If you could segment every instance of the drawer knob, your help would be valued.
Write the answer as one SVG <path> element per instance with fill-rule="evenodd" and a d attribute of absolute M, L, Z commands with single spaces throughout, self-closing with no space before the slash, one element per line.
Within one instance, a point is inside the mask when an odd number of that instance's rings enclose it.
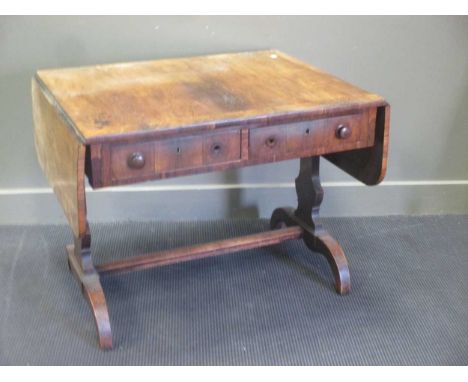
<path fill-rule="evenodd" d="M 336 136 L 341 139 L 346 139 L 350 137 L 351 135 L 351 128 L 345 125 L 341 124 L 337 127 L 336 132 Z"/>
<path fill-rule="evenodd" d="M 130 168 L 135 169 L 140 169 L 144 167 L 145 163 L 145 158 L 143 154 L 139 152 L 135 152 L 131 154 L 130 154 L 127 160 L 127 163 Z"/>
<path fill-rule="evenodd" d="M 275 137 L 273 136 L 271 136 L 266 139 L 265 143 L 268 147 L 273 148 L 276 144 L 277 141 Z"/>
<path fill-rule="evenodd" d="M 214 143 L 211 147 L 211 152 L 215 155 L 217 155 L 221 153 L 221 144 L 217 143 Z"/>

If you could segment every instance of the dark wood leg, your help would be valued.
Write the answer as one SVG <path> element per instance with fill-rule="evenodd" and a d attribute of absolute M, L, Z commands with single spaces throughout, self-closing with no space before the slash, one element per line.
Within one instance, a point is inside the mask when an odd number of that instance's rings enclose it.
<path fill-rule="evenodd" d="M 112 349 L 112 338 L 111 329 L 107 305 L 98 272 L 96 271 L 92 262 L 91 253 L 91 238 L 88 226 L 86 235 L 80 238 L 75 238 L 74 245 L 67 246 L 69 268 L 72 272 L 80 285 L 82 292 L 89 304 L 93 313 L 98 335 L 100 347 L 103 349 Z"/>
<path fill-rule="evenodd" d="M 325 256 L 331 266 L 335 280 L 335 287 L 337 292 L 342 295 L 349 293 L 351 287 L 348 263 L 341 247 L 335 239 L 331 237 L 318 221 L 320 205 L 323 199 L 323 190 L 320 183 L 319 172 L 319 161 L 320 157 L 303 158 L 300 161 L 300 171 L 298 176 L 295 181 L 298 200 L 298 206 L 296 210 L 289 208 L 278 208 L 273 213 L 270 222 L 271 228 L 279 228 L 283 226 L 292 226 L 299 225 L 303 230 L 303 238 L 306 245 L 313 251 L 319 252 Z"/>

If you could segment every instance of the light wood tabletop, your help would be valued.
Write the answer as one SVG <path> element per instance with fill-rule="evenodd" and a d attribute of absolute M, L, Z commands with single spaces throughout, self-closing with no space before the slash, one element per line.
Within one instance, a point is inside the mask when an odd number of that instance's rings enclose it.
<path fill-rule="evenodd" d="M 195 125 L 201 126 L 234 125 L 238 122 L 243 124 L 264 118 L 314 116 L 338 110 L 350 110 L 366 107 L 383 105 L 385 101 L 382 97 L 363 90 L 325 72 L 276 50 L 260 51 L 138 62 L 38 71 L 36 76 L 46 87 L 68 117 L 70 123 L 83 142 L 92 142 L 109 136 L 148 133 L 155 130 L 179 128 Z"/>

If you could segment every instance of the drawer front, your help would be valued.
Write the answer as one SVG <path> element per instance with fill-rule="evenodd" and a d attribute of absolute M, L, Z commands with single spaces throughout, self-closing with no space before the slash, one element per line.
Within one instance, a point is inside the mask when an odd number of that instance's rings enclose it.
<path fill-rule="evenodd" d="M 199 173 L 261 163 L 265 163 L 294 158 L 312 156 L 369 147 L 374 144 L 376 108 L 358 113 L 290 124 L 265 127 L 254 127 L 232 128 L 202 133 L 190 136 L 175 137 L 141 142 L 113 143 L 92 146 L 86 171 L 93 187 L 101 187 Z"/>
<path fill-rule="evenodd" d="M 249 157 L 255 162 L 281 160 L 289 158 L 319 155 L 326 153 L 349 150 L 366 147 L 373 144 L 373 130 L 370 126 L 369 119 L 369 113 L 366 111 L 361 113 L 311 121 L 307 121 L 294 124 L 252 129 L 250 133 L 250 140 Z"/>
<path fill-rule="evenodd" d="M 144 178 L 152 175 L 154 171 L 154 143 L 150 142 L 145 142 L 147 143 L 113 145 L 110 149 L 110 173 L 112 181 Z"/>
<path fill-rule="evenodd" d="M 155 173 L 164 173 L 182 169 L 187 169 L 203 166 L 203 136 L 188 136 L 186 137 L 164 140 L 155 143 Z"/>
<path fill-rule="evenodd" d="M 155 152 L 155 166 L 156 172 L 161 174 L 170 173 L 179 170 L 185 170 L 236 161 L 240 160 L 240 154 L 241 150 L 240 143 L 240 130 L 234 130 L 225 132 L 213 133 L 197 136 L 192 136 L 163 140 L 156 143 Z"/>
<path fill-rule="evenodd" d="M 103 170 L 103 185 L 137 182 L 143 180 L 163 178 L 172 175 L 194 172 L 201 172 L 205 169 L 209 170 L 225 163 L 240 161 L 241 154 L 240 139 L 240 130 L 229 130 L 227 131 L 157 140 L 148 142 L 116 144 L 110 146 L 107 166 L 105 158 L 102 165 L 104 170 L 108 166 L 110 170 L 108 174 Z"/>

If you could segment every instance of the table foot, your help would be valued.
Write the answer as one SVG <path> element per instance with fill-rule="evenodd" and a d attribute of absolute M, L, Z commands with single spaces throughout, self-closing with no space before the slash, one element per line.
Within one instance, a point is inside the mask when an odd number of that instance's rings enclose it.
<path fill-rule="evenodd" d="M 295 226 L 300 226 L 303 230 L 302 237 L 308 248 L 325 256 L 332 270 L 335 281 L 335 289 L 340 295 L 344 295 L 350 292 L 351 287 L 348 263 L 343 251 L 339 244 L 327 231 L 322 228 L 317 232 L 313 228 L 296 216 L 293 208 L 277 208 L 273 213 L 270 221 L 270 225 L 272 229 Z"/>
<path fill-rule="evenodd" d="M 103 289 L 100 282 L 99 275 L 94 268 L 88 269 L 84 271 L 76 255 L 75 246 L 71 245 L 67 247 L 69 268 L 79 283 L 83 294 L 87 301 L 92 311 L 96 326 L 100 348 L 105 349 L 112 349 L 112 336 L 110 322 L 107 305 Z"/>
<path fill-rule="evenodd" d="M 347 260 L 341 247 L 335 239 L 325 231 L 312 237 L 308 231 L 304 236 L 304 241 L 309 248 L 322 254 L 325 256 L 332 270 L 335 281 L 335 289 L 338 294 L 343 295 L 348 294 L 351 289 L 351 285 L 349 268 Z"/>
<path fill-rule="evenodd" d="M 270 221 L 270 225 L 272 229 L 280 228 L 286 226 L 300 226 L 303 230 L 303 239 L 308 248 L 325 256 L 332 270 L 335 281 L 335 290 L 341 295 L 349 293 L 351 288 L 350 276 L 348 264 L 347 260 L 341 247 L 338 243 L 322 226 L 319 222 L 319 211 L 320 205 L 323 199 L 323 190 L 320 183 L 319 172 L 319 157 L 312 157 L 308 158 L 302 158 L 300 162 L 300 171 L 298 176 L 295 181 L 298 200 L 298 206 L 296 210 L 289 208 L 279 208 L 274 211 Z"/>

